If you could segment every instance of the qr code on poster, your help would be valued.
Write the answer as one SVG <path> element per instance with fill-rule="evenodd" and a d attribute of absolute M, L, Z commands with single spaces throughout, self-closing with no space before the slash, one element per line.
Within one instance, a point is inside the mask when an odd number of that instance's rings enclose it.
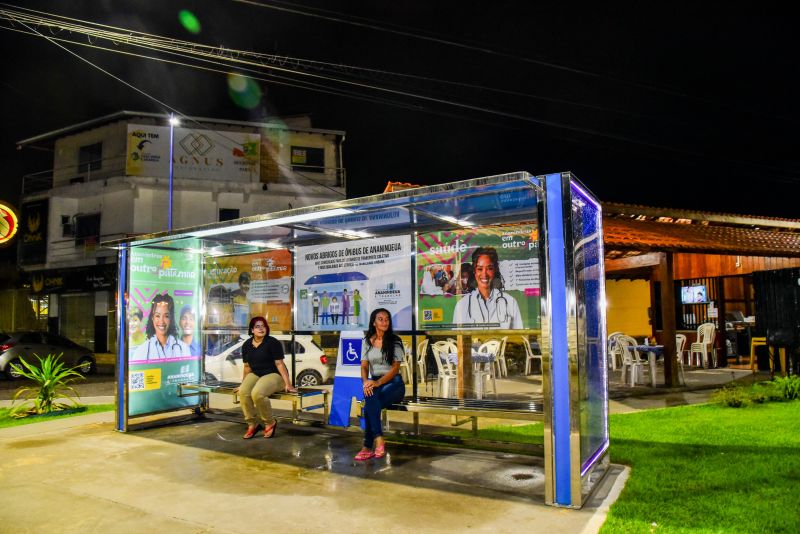
<path fill-rule="evenodd" d="M 140 391 L 145 389 L 144 371 L 140 371 L 136 372 L 130 372 L 129 391 Z"/>
<path fill-rule="evenodd" d="M 432 321 L 433 319 L 433 311 L 429 309 L 424 309 L 423 312 L 423 320 L 426 321 Z"/>

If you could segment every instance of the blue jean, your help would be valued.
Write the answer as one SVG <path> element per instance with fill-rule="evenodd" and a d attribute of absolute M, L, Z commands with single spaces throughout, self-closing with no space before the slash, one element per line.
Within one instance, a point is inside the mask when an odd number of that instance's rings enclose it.
<path fill-rule="evenodd" d="M 378 436 L 382 436 L 381 412 L 383 408 L 400 402 L 403 398 L 405 394 L 405 385 L 399 373 L 393 377 L 390 381 L 378 387 L 373 389 L 373 396 L 365 397 L 364 414 L 365 424 L 364 447 L 371 449 L 374 444 L 374 439 Z"/>

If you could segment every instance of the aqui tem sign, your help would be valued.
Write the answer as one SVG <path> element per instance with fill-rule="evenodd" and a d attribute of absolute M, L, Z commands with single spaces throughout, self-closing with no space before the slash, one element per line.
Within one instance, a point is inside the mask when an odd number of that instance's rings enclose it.
<path fill-rule="evenodd" d="M 18 231 L 18 217 L 15 209 L 10 204 L 0 200 L 0 247 L 6 245 L 11 241 Z"/>

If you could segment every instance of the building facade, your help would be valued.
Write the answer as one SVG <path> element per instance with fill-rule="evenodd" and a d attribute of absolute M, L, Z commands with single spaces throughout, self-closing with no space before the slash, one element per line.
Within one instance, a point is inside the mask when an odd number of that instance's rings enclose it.
<path fill-rule="evenodd" d="M 53 150 L 53 170 L 24 176 L 22 191 L 18 259 L 23 283 L 30 288 L 32 305 L 40 324 L 98 352 L 114 351 L 115 327 L 116 252 L 99 247 L 100 242 L 167 230 L 169 226 L 176 229 L 339 200 L 346 197 L 346 182 L 342 149 L 345 132 L 312 128 L 309 117 L 294 117 L 266 124 L 191 117 L 182 117 L 179 125 L 171 124 L 166 115 L 124 111 L 20 141 L 18 147 Z"/>

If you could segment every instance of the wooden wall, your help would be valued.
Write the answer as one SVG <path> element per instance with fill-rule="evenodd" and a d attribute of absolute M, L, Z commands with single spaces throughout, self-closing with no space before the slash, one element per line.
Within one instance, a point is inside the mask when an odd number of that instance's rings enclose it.
<path fill-rule="evenodd" d="M 704 277 L 713 277 L 749 274 L 756 271 L 774 270 L 795 267 L 800 267 L 800 258 L 786 258 L 766 257 L 723 255 L 695 254 L 675 253 L 674 258 L 674 280 Z"/>

